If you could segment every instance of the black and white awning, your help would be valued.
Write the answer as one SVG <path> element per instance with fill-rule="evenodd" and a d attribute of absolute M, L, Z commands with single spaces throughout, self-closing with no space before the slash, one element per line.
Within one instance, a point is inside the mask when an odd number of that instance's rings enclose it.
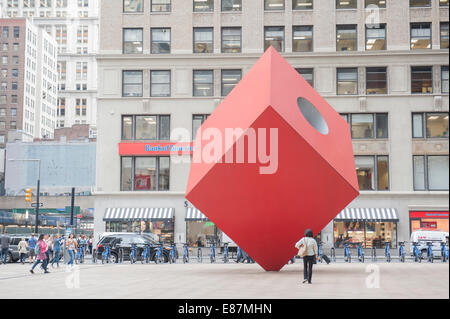
<path fill-rule="evenodd" d="M 107 208 L 104 215 L 103 220 L 106 221 L 147 221 L 166 220 L 174 218 L 174 208 Z"/>
<path fill-rule="evenodd" d="M 208 221 L 209 219 L 197 209 L 195 208 L 186 208 L 186 212 L 185 219 L 187 221 Z"/>
<path fill-rule="evenodd" d="M 340 212 L 334 220 L 337 221 L 399 221 L 398 212 L 396 208 L 346 208 Z"/>

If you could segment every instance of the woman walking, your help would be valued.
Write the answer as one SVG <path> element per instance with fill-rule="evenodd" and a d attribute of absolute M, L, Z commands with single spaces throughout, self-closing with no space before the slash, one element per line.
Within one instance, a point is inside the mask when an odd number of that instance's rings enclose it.
<path fill-rule="evenodd" d="M 24 264 L 26 257 L 26 256 L 28 252 L 28 244 L 25 239 L 26 238 L 22 238 L 18 245 L 18 249 L 20 256 L 20 261 L 23 265 Z"/>
<path fill-rule="evenodd" d="M 44 241 L 44 236 L 45 235 L 41 234 L 36 244 L 36 250 L 38 250 L 36 258 L 36 261 L 30 270 L 31 273 L 34 274 L 34 269 L 38 264 L 42 262 L 42 266 L 40 266 L 44 269 L 44 273 L 50 273 L 47 269 L 47 258 L 46 254 L 47 250 L 47 244 L 45 240 Z"/>
<path fill-rule="evenodd" d="M 75 252 L 77 247 L 77 240 L 75 239 L 73 234 L 70 234 L 69 237 L 66 242 L 66 247 L 67 247 L 70 259 L 68 263 L 68 265 L 72 265 L 73 266 L 75 256 Z"/>
<path fill-rule="evenodd" d="M 295 244 L 295 248 L 299 249 L 299 254 L 301 254 L 303 258 L 304 266 L 304 278 L 303 283 L 311 284 L 313 263 L 314 264 L 318 258 L 318 248 L 317 243 L 313 237 L 313 233 L 310 229 L 306 229 L 304 234 L 305 236 L 299 241 Z"/>
<path fill-rule="evenodd" d="M 61 249 L 61 245 L 62 239 L 60 239 L 60 235 L 56 233 L 53 244 L 54 257 L 52 261 L 51 262 L 52 267 L 53 267 L 55 262 L 56 262 L 58 268 L 59 268 L 59 264 Z"/>

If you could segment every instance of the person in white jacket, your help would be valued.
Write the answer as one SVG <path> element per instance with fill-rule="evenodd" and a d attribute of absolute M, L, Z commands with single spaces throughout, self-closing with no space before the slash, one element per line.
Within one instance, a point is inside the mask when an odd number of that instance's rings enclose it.
<path fill-rule="evenodd" d="M 311 284 L 312 275 L 312 271 L 313 265 L 319 257 L 318 254 L 318 248 L 316 240 L 314 238 L 312 230 L 306 229 L 304 234 L 305 236 L 296 243 L 295 246 L 299 250 L 302 246 L 306 246 L 306 254 L 303 258 L 304 266 L 304 278 L 303 283 Z"/>

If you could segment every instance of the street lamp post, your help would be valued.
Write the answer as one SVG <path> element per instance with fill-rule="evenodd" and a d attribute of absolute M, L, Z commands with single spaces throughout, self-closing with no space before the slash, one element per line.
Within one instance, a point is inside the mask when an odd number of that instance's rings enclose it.
<path fill-rule="evenodd" d="M 40 187 L 40 176 L 41 164 L 41 160 L 39 159 L 9 159 L 7 160 L 12 162 L 16 161 L 33 162 L 38 162 L 38 173 L 37 186 L 36 203 L 35 212 L 36 218 L 35 229 L 35 233 L 38 234 L 39 214 L 39 209 L 40 201 L 39 203 Z"/>

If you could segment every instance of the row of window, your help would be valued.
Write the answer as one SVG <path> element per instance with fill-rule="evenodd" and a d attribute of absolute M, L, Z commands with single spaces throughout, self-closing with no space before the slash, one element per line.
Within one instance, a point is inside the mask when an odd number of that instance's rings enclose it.
<path fill-rule="evenodd" d="M 410 50 L 427 49 L 432 49 L 432 38 L 431 23 L 410 23 Z M 350 25 L 336 25 L 336 51 L 358 51 L 357 24 Z M 193 27 L 193 53 L 214 53 L 214 27 Z M 221 32 L 221 53 L 242 53 L 242 27 L 222 27 Z M 375 25 L 366 25 L 365 46 L 365 51 L 382 50 L 387 50 L 386 29 L 385 23 Z M 293 26 L 292 35 L 292 52 L 313 52 L 313 26 Z M 167 54 L 171 52 L 171 28 L 151 28 L 150 50 L 152 54 Z M 123 28 L 123 54 L 143 54 L 143 28 Z M 272 46 L 280 52 L 285 52 L 285 26 L 265 26 L 264 31 L 264 50 Z M 440 27 L 440 49 L 449 49 L 449 22 L 441 22 Z"/>
<path fill-rule="evenodd" d="M 51 1 L 53 0 L 22 0 L 24 9 L 25 8 L 32 8 L 36 7 L 47 8 L 51 8 L 52 6 L 52 2 L 54 3 L 56 8 L 67 8 L 68 2 L 69 0 L 57 0 Z M 18 8 L 19 6 L 19 0 L 7 0 L 7 7 L 10 8 Z M 85 7 L 89 7 L 89 0 L 77 0 L 77 4 L 79 8 Z M 38 6 L 35 4 L 39 4 Z"/>
<path fill-rule="evenodd" d="M 170 157 L 121 157 L 121 191 L 170 191 Z M 432 191 L 440 191 L 449 189 L 449 182 L 448 178 L 449 170 L 449 155 L 421 155 L 419 156 L 413 156 L 413 170 L 414 190 L 419 191 L 427 190 Z M 389 170 L 389 158 L 387 155 L 365 156 L 355 155 L 354 158 L 359 189 L 363 191 L 387 191 L 390 189 Z"/>
<path fill-rule="evenodd" d="M 3 39 L 8 39 L 10 36 L 10 27 L 8 26 L 3 26 L 1 34 Z M 13 26 L 12 31 L 13 31 L 12 34 L 13 38 L 16 39 L 20 38 L 20 27 L 18 26 Z"/>
<path fill-rule="evenodd" d="M 123 12 L 130 13 L 144 12 L 144 0 L 123 0 Z M 151 0 L 150 12 L 170 12 L 172 9 L 172 0 Z M 193 0 L 193 12 L 210 12 L 214 11 L 214 0 Z M 221 11 L 242 11 L 242 0 L 221 0 Z M 285 0 L 264 0 L 264 10 L 285 10 Z M 292 10 L 312 10 L 314 1 L 312 0 L 292 0 Z M 336 0 L 336 9 L 357 9 L 358 5 L 358 0 Z M 372 8 L 375 6 L 379 8 L 386 8 L 386 4 L 387 0 L 364 0 L 365 8 Z M 410 7 L 431 7 L 431 0 L 409 0 Z M 438 4 L 442 7 L 448 6 L 449 0 L 440 0 Z"/>
<path fill-rule="evenodd" d="M 413 66 L 411 69 L 411 93 L 416 94 L 426 94 L 433 93 L 433 66 Z M 388 80 L 386 67 L 365 67 L 366 84 L 366 95 L 381 94 L 388 94 Z M 336 89 L 337 95 L 358 95 L 358 68 L 336 68 Z M 150 97 L 171 97 L 171 70 L 152 70 L 150 73 Z M 125 70 L 122 75 L 122 97 L 143 97 L 143 70 Z M 193 70 L 193 97 L 214 96 L 214 70 Z M 221 96 L 227 96 L 232 89 L 238 84 L 242 77 L 242 70 L 237 69 L 233 70 L 221 70 Z M 449 73 L 448 66 L 441 66 L 441 93 L 449 93 Z M 297 70 L 311 86 L 314 86 L 314 70 L 311 68 L 298 68 Z"/>

